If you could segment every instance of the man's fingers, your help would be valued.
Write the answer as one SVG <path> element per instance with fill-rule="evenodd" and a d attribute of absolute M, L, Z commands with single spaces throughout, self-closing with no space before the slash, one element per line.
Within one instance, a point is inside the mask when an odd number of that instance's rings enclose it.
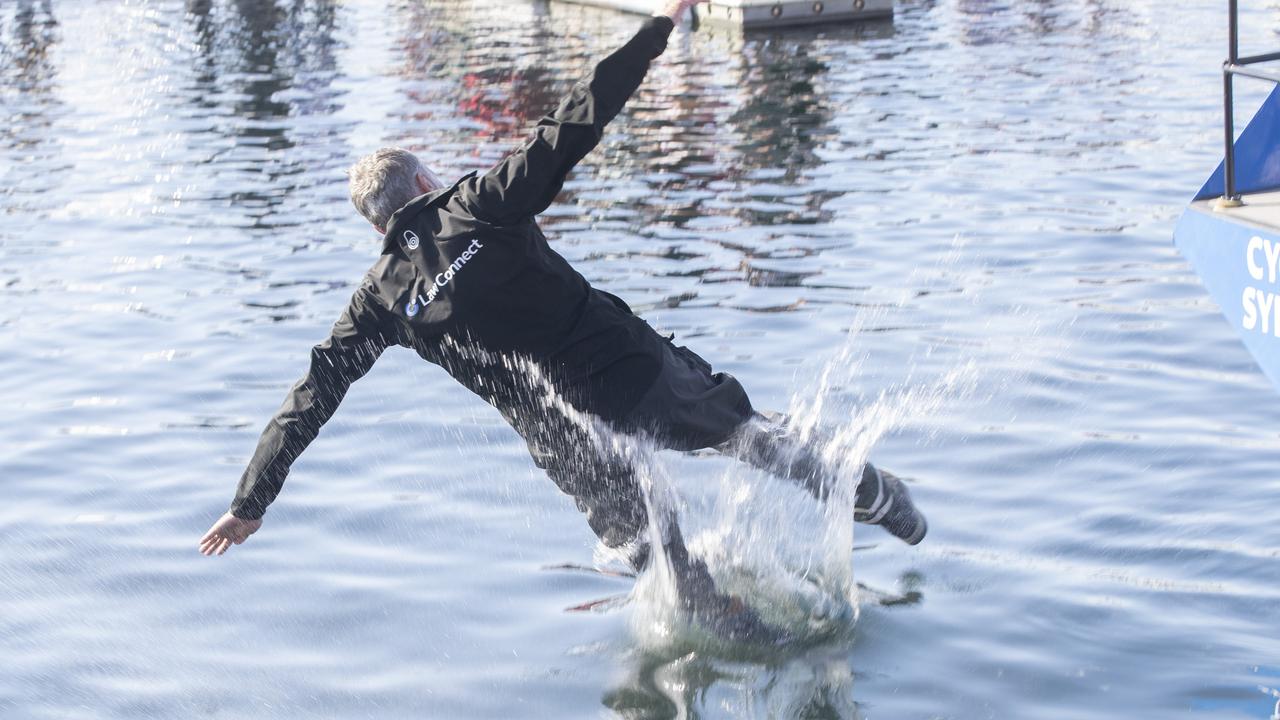
<path fill-rule="evenodd" d="M 200 549 L 203 555 L 209 556 L 221 554 L 220 550 L 224 549 L 229 542 L 227 538 L 221 534 L 216 534 L 210 538 L 204 544 L 203 542 Z"/>
<path fill-rule="evenodd" d="M 220 536 L 215 536 L 210 538 L 201 545 L 201 552 L 207 556 L 212 555 L 217 546 L 220 541 Z"/>
<path fill-rule="evenodd" d="M 198 544 L 199 551 L 206 556 L 219 555 L 224 554 L 232 544 L 238 545 L 243 543 L 257 528 L 260 522 L 234 520 L 228 515 L 216 522 L 201 538 Z"/>

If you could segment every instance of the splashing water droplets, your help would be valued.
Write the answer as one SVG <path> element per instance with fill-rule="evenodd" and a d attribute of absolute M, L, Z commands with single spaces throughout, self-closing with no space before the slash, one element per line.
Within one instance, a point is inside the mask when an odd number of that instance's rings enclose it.
<path fill-rule="evenodd" d="M 703 525 L 688 543 L 693 554 L 705 560 L 720 590 L 735 596 L 800 646 L 850 636 L 858 617 L 858 592 L 853 563 L 855 497 L 863 469 L 878 441 L 894 429 L 936 413 L 945 404 L 971 395 L 976 385 L 979 364 L 973 350 L 954 360 L 950 369 L 931 379 L 917 378 L 915 363 L 907 363 L 904 378 L 880 391 L 867 403 L 844 389 L 859 386 L 867 358 L 864 332 L 910 301 L 911 293 L 905 292 L 895 305 L 866 308 L 855 318 L 841 346 L 808 381 L 801 379 L 789 400 L 787 429 L 799 442 L 817 451 L 829 475 L 828 496 L 821 504 L 792 481 L 774 477 L 739 463 L 730 463 L 722 473 L 709 519 L 698 518 L 698 507 L 675 499 L 662 462 L 650 450 L 642 475 L 651 492 L 677 508 L 683 525 Z M 651 563 L 659 569 L 643 574 L 633 593 L 633 628 L 643 645 L 727 649 L 741 656 L 742 646 L 725 647 L 719 639 L 681 618 L 667 563 Z M 959 263 L 960 243 L 940 262 L 951 269 Z M 935 350 L 931 345 L 923 350 L 926 356 Z"/>
<path fill-rule="evenodd" d="M 854 514 L 858 485 L 873 448 L 888 432 L 933 415 L 947 403 L 972 394 L 977 378 L 977 354 L 983 343 L 925 342 L 920 353 L 899 366 L 904 375 L 881 385 L 869 399 L 847 389 L 871 386 L 869 370 L 883 371 L 885 362 L 868 367 L 870 341 L 891 313 L 911 312 L 914 299 L 931 295 L 933 283 L 955 284 L 961 247 L 957 242 L 934 269 L 913 274 L 897 302 L 865 305 L 852 323 L 839 349 L 808 378 L 799 379 L 789 401 L 784 425 L 785 467 L 802 467 L 801 451 L 821 461 L 820 503 L 796 481 L 775 477 L 742 463 L 728 463 L 719 475 L 718 491 L 707 508 L 683 499 L 672 479 L 677 467 L 648 437 L 618 433 L 597 418 L 578 410 L 562 396 L 540 365 L 527 359 L 486 351 L 473 342 L 446 337 L 445 345 L 463 362 L 502 369 L 517 388 L 520 406 L 538 416 L 554 415 L 609 462 L 624 462 L 633 469 L 645 507 L 649 559 L 630 596 L 631 626 L 642 647 L 706 649 L 741 656 L 751 643 L 727 643 L 715 630 L 691 619 L 677 596 L 675 573 L 663 550 L 678 522 L 693 556 L 705 562 L 718 590 L 751 610 L 789 641 L 804 646 L 850 636 L 858 617 L 858 590 L 853 566 Z M 597 545 L 596 562 L 603 564 L 635 557 L 642 542 L 615 548 Z M 939 371 L 940 351 L 953 353 Z M 589 458 L 580 470 L 592 472 Z"/>

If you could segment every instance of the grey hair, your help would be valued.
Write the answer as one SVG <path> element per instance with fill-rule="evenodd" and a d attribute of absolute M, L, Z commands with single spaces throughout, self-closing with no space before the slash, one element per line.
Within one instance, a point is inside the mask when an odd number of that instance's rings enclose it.
<path fill-rule="evenodd" d="M 414 198 L 422 193 L 415 179 L 419 173 L 432 178 L 417 157 L 408 151 L 398 148 L 382 148 L 362 158 L 348 170 L 350 197 L 357 210 L 376 227 L 384 228 L 392 215 Z"/>

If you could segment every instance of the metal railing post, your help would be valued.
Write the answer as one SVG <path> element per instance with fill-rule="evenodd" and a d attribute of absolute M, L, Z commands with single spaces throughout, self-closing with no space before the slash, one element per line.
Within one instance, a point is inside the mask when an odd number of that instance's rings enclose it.
<path fill-rule="evenodd" d="M 1238 59 L 1238 0 L 1228 0 L 1229 20 L 1229 36 L 1228 59 L 1224 65 L 1223 73 L 1224 93 L 1224 125 L 1225 145 L 1224 168 L 1224 185 L 1225 191 L 1222 205 L 1227 206 L 1240 204 L 1240 195 L 1236 191 L 1235 176 L 1233 101 L 1233 75 L 1232 70 Z"/>
<path fill-rule="evenodd" d="M 1254 65 L 1280 60 L 1280 52 L 1257 54 L 1242 58 L 1239 54 L 1239 33 L 1238 0 L 1228 0 L 1228 58 L 1223 64 L 1224 157 L 1223 165 L 1224 181 L 1224 194 L 1213 203 L 1214 210 L 1224 210 L 1244 205 L 1237 181 L 1234 141 L 1234 108 L 1233 85 L 1234 76 L 1239 75 L 1280 84 L 1280 72 L 1269 68 L 1255 68 Z"/>

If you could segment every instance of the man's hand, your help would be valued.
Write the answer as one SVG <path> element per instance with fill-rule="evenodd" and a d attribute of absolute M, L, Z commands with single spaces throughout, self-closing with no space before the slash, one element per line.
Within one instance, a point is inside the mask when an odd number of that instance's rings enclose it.
<path fill-rule="evenodd" d="M 262 520 L 245 520 L 237 517 L 228 512 L 219 519 L 200 540 L 199 549 L 202 554 L 208 556 L 221 555 L 233 544 L 241 544 L 262 526 Z"/>
<path fill-rule="evenodd" d="M 653 14 L 657 16 L 665 15 L 678 25 L 681 21 L 685 11 L 704 0 L 666 0 L 661 5 L 659 10 Z"/>

